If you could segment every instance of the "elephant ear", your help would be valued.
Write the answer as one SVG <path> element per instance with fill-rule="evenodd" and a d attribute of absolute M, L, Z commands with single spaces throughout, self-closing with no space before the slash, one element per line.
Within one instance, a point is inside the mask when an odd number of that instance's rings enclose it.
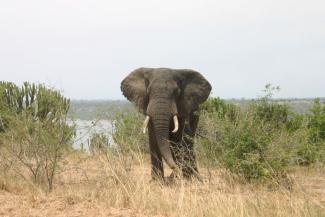
<path fill-rule="evenodd" d="M 182 104 L 181 108 L 185 110 L 181 112 L 183 112 L 187 115 L 188 115 L 192 112 L 198 110 L 200 104 L 204 102 L 208 98 L 212 88 L 209 82 L 198 72 L 191 70 L 180 70 L 182 87 L 182 93 L 180 101 L 181 105 Z"/>
<path fill-rule="evenodd" d="M 148 68 L 140 68 L 131 72 L 121 83 L 121 90 L 124 96 L 130 101 L 134 103 L 143 111 L 145 111 L 148 103 L 147 88 L 147 87 L 149 83 L 148 78 L 149 74 L 152 70 Z"/>

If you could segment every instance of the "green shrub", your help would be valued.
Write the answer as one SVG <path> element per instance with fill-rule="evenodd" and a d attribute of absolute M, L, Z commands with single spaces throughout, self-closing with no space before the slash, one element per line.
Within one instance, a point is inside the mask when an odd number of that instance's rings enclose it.
<path fill-rule="evenodd" d="M 264 122 L 267 122 L 272 124 L 276 126 L 276 127 L 280 127 L 281 125 L 286 124 L 289 120 L 289 107 L 285 104 L 281 104 L 272 101 L 267 98 L 262 98 L 258 100 L 252 103 L 251 103 L 250 107 L 255 107 L 250 109 L 254 110 L 254 114 L 255 118 Z"/>
<path fill-rule="evenodd" d="M 64 153 L 68 148 L 69 150 L 73 131 L 62 121 L 55 123 L 51 121 L 36 121 L 31 118 L 31 116 L 25 115 L 18 115 L 12 121 L 9 128 L 2 134 L 0 139 L 3 143 L 0 149 L 0 158 L 4 159 L 1 162 L 5 164 L 10 164 L 14 171 L 27 179 L 24 170 L 26 170 L 34 183 L 51 191 L 53 187 L 53 181 Z"/>
<path fill-rule="evenodd" d="M 103 133 L 95 133 L 91 135 L 89 145 L 89 149 L 92 154 L 96 154 L 105 153 L 109 147 L 109 139 L 107 135 Z"/>
<path fill-rule="evenodd" d="M 220 118 L 224 119 L 226 118 L 230 120 L 235 121 L 238 117 L 240 112 L 240 108 L 234 104 L 225 102 L 226 101 L 219 98 L 209 98 L 209 99 L 204 102 L 204 103 L 200 105 L 200 112 L 214 113 L 215 114 Z"/>
<path fill-rule="evenodd" d="M 273 100 L 272 99 L 272 98 L 274 91 L 278 91 L 281 89 L 278 87 L 274 87 L 270 84 L 266 84 L 265 89 L 262 91 L 265 92 L 265 96 L 259 98 L 251 103 L 250 104 L 250 109 L 254 111 L 253 115 L 258 121 L 260 120 L 264 122 L 266 122 L 275 126 L 276 127 L 282 127 L 282 125 L 288 123 L 290 113 L 288 105 L 284 103 L 280 103 Z"/>
<path fill-rule="evenodd" d="M 6 95 L 6 87 L 1 81 L 0 83 L 0 133 L 5 131 L 4 130 L 7 128 L 10 121 L 10 119 L 16 112 L 10 108 L 7 102 Z"/>
<path fill-rule="evenodd" d="M 318 148 L 316 144 L 308 143 L 309 142 L 305 143 L 299 144 L 297 148 L 298 162 L 299 165 L 309 165 L 313 163 L 317 162 L 318 159 L 320 159 L 320 153 Z"/>
<path fill-rule="evenodd" d="M 315 99 L 312 107 L 307 115 L 306 114 L 307 123 L 305 127 L 307 132 L 306 141 L 298 146 L 297 154 L 299 159 L 299 164 L 304 165 L 309 165 L 316 162 L 324 162 L 325 154 L 325 105 L 322 105 L 319 99 Z"/>
<path fill-rule="evenodd" d="M 271 124 L 260 120 L 256 120 L 254 110 L 249 109 L 235 122 L 226 119 L 222 120 L 212 113 L 202 113 L 199 131 L 199 135 L 207 135 L 204 137 L 198 137 L 197 141 L 201 146 L 201 153 L 206 158 L 205 162 L 218 164 L 237 174 L 241 175 L 248 180 L 260 179 L 280 177 L 285 173 L 287 168 L 291 161 L 291 151 L 292 143 L 288 142 L 287 134 L 283 134 L 282 130 L 275 127 Z M 212 121 L 216 124 L 211 124 Z"/>
<path fill-rule="evenodd" d="M 10 82 L 0 82 L 0 112 L 1 116 L 0 123 L 0 130 L 4 131 L 9 121 L 10 117 L 15 114 L 21 114 L 23 111 L 25 115 L 30 115 L 36 120 L 51 120 L 55 122 L 59 121 L 63 117 L 67 115 L 70 105 L 70 100 L 61 95 L 59 91 L 45 87 L 45 86 L 40 84 L 38 85 L 25 82 L 22 87 L 18 87 L 18 86 Z"/>
<path fill-rule="evenodd" d="M 290 117 L 288 121 L 286 122 L 285 126 L 287 131 L 291 133 L 293 133 L 300 129 L 305 127 L 306 121 L 305 115 L 304 114 L 300 114 L 292 111 L 290 111 Z"/>
<path fill-rule="evenodd" d="M 271 99 L 273 91 L 278 89 L 267 85 L 265 90 L 266 94 L 265 96 L 253 101 L 245 108 L 236 107 L 235 119 L 232 111 L 234 111 L 234 106 L 228 105 L 225 101 L 218 99 L 209 99 L 201 108 L 201 121 L 198 130 L 197 142 L 202 145 L 198 149 L 204 163 L 214 164 L 220 165 L 241 176 L 250 181 L 255 180 L 280 178 L 284 176 L 289 166 L 294 164 L 298 161 L 297 152 L 297 142 L 301 143 L 306 141 L 301 138 L 296 136 L 301 133 L 299 130 L 302 124 L 301 116 L 291 116 L 292 112 L 286 104 L 281 104 Z"/>
<path fill-rule="evenodd" d="M 144 116 L 138 112 L 134 107 L 124 110 L 125 111 L 118 112 L 112 117 L 113 125 L 114 123 L 114 128 L 112 136 L 114 141 L 117 146 L 121 151 L 126 152 L 132 151 L 149 153 L 149 148 L 148 139 L 147 135 L 142 133 L 142 127 L 144 119 Z"/>
<path fill-rule="evenodd" d="M 308 127 L 310 131 L 310 141 L 318 143 L 316 142 L 324 141 L 325 139 L 325 106 L 324 104 L 322 105 L 319 99 L 315 99 L 313 106 L 310 110 L 310 112 L 308 115 Z"/>
<path fill-rule="evenodd" d="M 46 186 L 47 190 L 51 191 L 53 187 L 53 181 L 59 167 L 64 152 L 72 147 L 71 141 L 75 132 L 73 127 L 68 126 L 66 122 L 66 116 L 70 105 L 70 101 L 60 94 L 60 92 L 41 85 L 30 84 L 25 82 L 23 86 L 19 88 L 15 84 L 8 82 L 0 82 L 0 158 L 1 168 L 11 169 L 20 176 L 27 179 L 26 170 L 34 183 L 42 187 Z"/>

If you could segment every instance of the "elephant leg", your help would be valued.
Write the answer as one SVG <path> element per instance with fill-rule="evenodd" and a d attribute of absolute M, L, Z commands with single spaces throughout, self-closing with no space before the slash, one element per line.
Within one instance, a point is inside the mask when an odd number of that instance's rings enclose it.
<path fill-rule="evenodd" d="M 183 159 L 184 153 L 183 155 L 182 139 L 185 123 L 184 119 L 180 118 L 179 119 L 179 128 L 178 132 L 174 133 L 171 133 L 170 136 L 171 147 L 172 153 L 174 160 L 179 168 L 179 169 L 183 170 L 183 163 L 184 165 Z M 173 126 L 173 125 L 172 122 L 170 127 L 172 130 Z"/>
<path fill-rule="evenodd" d="M 162 156 L 159 150 L 156 139 L 152 124 L 150 123 L 148 128 L 149 138 L 149 143 L 151 159 L 151 167 L 152 165 L 151 171 L 151 175 L 153 180 L 163 180 L 164 178 L 164 172 L 163 165 Z"/>
<path fill-rule="evenodd" d="M 196 159 L 194 149 L 194 142 L 193 138 L 194 138 L 199 120 L 199 116 L 194 114 L 191 114 L 189 118 L 189 122 L 185 124 L 184 133 L 184 137 L 182 141 L 182 145 L 184 149 L 183 155 L 183 161 L 184 161 L 182 170 L 184 178 L 189 178 L 193 176 L 197 176 L 198 175 L 198 171 Z"/>

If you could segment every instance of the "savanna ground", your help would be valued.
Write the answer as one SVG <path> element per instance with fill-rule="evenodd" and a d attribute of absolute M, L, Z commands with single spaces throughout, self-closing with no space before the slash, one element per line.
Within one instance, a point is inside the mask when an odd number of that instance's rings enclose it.
<path fill-rule="evenodd" d="M 197 216 L 325 216 L 325 170 L 320 167 L 300 167 L 289 174 L 290 185 L 283 184 L 274 186 L 244 183 L 221 169 L 214 169 L 200 168 L 204 180 L 203 184 L 196 181 L 179 181 L 171 186 L 167 186 L 157 182 L 150 182 L 150 171 L 149 156 L 134 154 L 128 156 L 104 154 L 90 155 L 80 152 L 73 152 L 66 155 L 54 182 L 54 187 L 52 193 L 45 193 L 31 182 L 23 181 L 13 176 L 0 177 L 1 182 L 0 199 L 0 216 L 31 216 L 35 217 L 54 216 Z"/>

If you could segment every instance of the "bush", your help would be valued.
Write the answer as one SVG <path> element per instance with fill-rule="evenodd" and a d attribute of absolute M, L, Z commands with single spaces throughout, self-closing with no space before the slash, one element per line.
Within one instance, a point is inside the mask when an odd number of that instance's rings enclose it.
<path fill-rule="evenodd" d="M 53 181 L 63 155 L 65 151 L 71 148 L 71 140 L 74 134 L 74 127 L 69 127 L 66 123 L 66 117 L 69 107 L 69 100 L 62 96 L 58 91 L 44 87 L 46 86 L 26 83 L 20 88 L 12 83 L 4 82 L 0 82 L 0 94 L 1 100 L 0 105 L 0 109 L 2 125 L 0 136 L 0 168 L 5 168 L 6 172 L 12 171 L 27 179 L 30 177 L 33 182 L 42 187 L 46 186 L 50 192 L 53 187 Z"/>
<path fill-rule="evenodd" d="M 265 89 L 262 91 L 265 92 L 265 96 L 261 97 L 250 104 L 251 110 L 253 110 L 253 114 L 255 118 L 259 121 L 266 122 L 266 123 L 274 125 L 274 127 L 281 127 L 289 122 L 289 118 L 290 114 L 289 108 L 287 104 L 283 103 L 282 104 L 273 100 L 272 99 L 273 93 L 274 91 L 278 91 L 281 89 L 278 87 L 274 87 L 270 84 L 266 84 Z"/>
<path fill-rule="evenodd" d="M 92 154 L 95 154 L 106 153 L 107 149 L 108 149 L 110 144 L 109 143 L 109 139 L 107 135 L 103 133 L 95 133 L 91 135 L 89 146 L 89 149 Z"/>
<path fill-rule="evenodd" d="M 115 143 L 120 151 L 124 152 L 128 152 L 132 151 L 149 153 L 149 148 L 148 139 L 147 135 L 142 133 L 142 127 L 144 119 L 144 116 L 138 112 L 134 107 L 116 113 L 112 118 L 114 128 L 112 136 Z"/>
<path fill-rule="evenodd" d="M 15 171 L 26 178 L 23 171 L 27 170 L 35 184 L 42 186 L 46 185 L 48 190 L 51 191 L 53 187 L 53 181 L 64 152 L 70 147 L 71 135 L 72 131 L 66 124 L 62 122 L 54 124 L 52 121 L 35 121 L 27 116 L 22 117 L 17 115 L 17 119 L 10 123 L 10 128 L 2 135 L 1 139 L 3 142 L 0 157 L 4 159 L 2 163 L 11 163 Z"/>
<path fill-rule="evenodd" d="M 253 102 L 250 106 L 254 108 L 250 108 L 250 109 L 254 110 L 254 117 L 258 120 L 269 123 L 275 126 L 276 127 L 280 127 L 284 124 L 287 124 L 289 121 L 289 107 L 285 104 L 280 104 L 271 100 L 267 98 L 262 98 L 258 100 Z"/>
<path fill-rule="evenodd" d="M 210 98 L 202 104 L 200 106 L 200 112 L 212 113 L 216 114 L 219 118 L 224 119 L 228 119 L 232 121 L 234 121 L 239 117 L 240 113 L 240 108 L 234 104 L 230 103 L 226 103 L 225 100 L 223 100 L 219 98 Z"/>
<path fill-rule="evenodd" d="M 4 130 L 7 128 L 10 121 L 10 119 L 15 113 L 15 111 L 9 108 L 6 97 L 6 84 L 5 86 L 3 82 L 0 82 L 0 133 L 5 131 Z"/>
<path fill-rule="evenodd" d="M 324 105 L 321 104 L 319 99 L 315 99 L 312 108 L 311 107 L 310 112 L 308 115 L 308 127 L 310 131 L 310 139 L 311 141 L 316 143 L 325 140 L 325 105 L 323 104 Z"/>
<path fill-rule="evenodd" d="M 287 105 L 278 103 L 271 99 L 273 90 L 279 90 L 268 85 L 265 91 L 267 95 L 251 102 L 247 108 L 238 108 L 219 99 L 209 99 L 201 108 L 201 121 L 198 130 L 198 134 L 197 141 L 202 145 L 199 149 L 200 153 L 203 157 L 205 163 L 211 163 L 220 165 L 239 175 L 243 176 L 247 181 L 280 178 L 285 175 L 289 166 L 297 163 L 299 159 L 297 155 L 297 143 L 300 144 L 307 142 L 298 134 L 302 134 L 306 131 L 300 129 L 302 122 L 301 117 L 292 113 Z"/>
<path fill-rule="evenodd" d="M 290 112 L 290 117 L 288 121 L 287 121 L 285 125 L 286 129 L 289 133 L 293 133 L 299 130 L 300 129 L 304 128 L 306 124 L 306 119 L 304 114 L 300 114 L 292 111 L 288 111 Z"/>
<path fill-rule="evenodd" d="M 199 135 L 208 135 L 205 137 L 198 137 L 197 140 L 202 145 L 201 152 L 204 156 L 206 162 L 211 163 L 218 164 L 237 174 L 241 175 L 248 180 L 282 177 L 285 173 L 287 168 L 291 161 L 291 153 L 290 149 L 293 145 L 288 140 L 287 135 L 283 133 L 281 129 L 275 128 L 272 124 L 256 119 L 254 107 L 252 107 L 242 114 L 236 123 L 227 119 L 223 120 L 212 113 L 203 113 L 201 119 L 199 130 Z M 211 124 L 212 121 L 216 124 Z"/>
<path fill-rule="evenodd" d="M 297 154 L 299 158 L 299 164 L 304 165 L 309 165 L 316 162 L 320 161 L 324 162 L 325 154 L 325 105 L 321 104 L 319 99 L 315 99 L 312 107 L 307 115 L 306 114 L 307 123 L 305 127 L 307 131 L 306 141 L 298 146 Z"/>
<path fill-rule="evenodd" d="M 36 120 L 42 120 L 40 121 L 49 120 L 55 122 L 59 121 L 62 117 L 67 115 L 70 105 L 70 100 L 61 95 L 59 91 L 45 87 L 45 86 L 40 84 L 38 85 L 25 82 L 22 87 L 19 87 L 14 84 L 10 82 L 0 82 L 0 114 L 4 114 L 4 117 L 0 117 L 0 120 L 3 124 L 0 123 L 0 130 L 4 131 L 8 123 L 11 116 L 15 114 L 21 114 L 23 111 L 25 115 L 29 115 Z"/>

